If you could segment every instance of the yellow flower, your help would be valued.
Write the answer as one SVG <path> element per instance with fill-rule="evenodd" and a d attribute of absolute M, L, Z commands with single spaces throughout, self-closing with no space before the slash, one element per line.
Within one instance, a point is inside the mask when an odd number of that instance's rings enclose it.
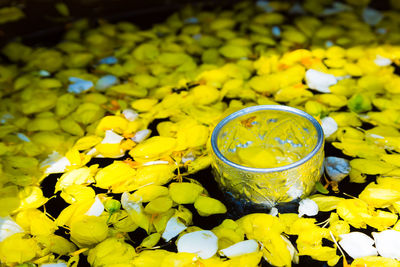
<path fill-rule="evenodd" d="M 146 231 L 149 231 L 150 223 L 150 219 L 148 215 L 144 214 L 143 207 L 141 203 L 133 200 L 130 198 L 130 194 L 126 192 L 124 192 L 121 197 L 121 202 L 122 206 L 127 213 L 128 213 L 133 222 Z"/>
<path fill-rule="evenodd" d="M 135 160 L 147 160 L 156 159 L 168 154 L 172 152 L 176 145 L 176 140 L 175 138 L 159 136 L 154 136 L 142 142 L 132 149 L 129 153 Z"/>
<path fill-rule="evenodd" d="M 10 185 L 12 186 L 5 186 L 0 188 L 0 217 L 4 217 L 8 215 L 14 210 L 20 206 L 20 200 L 18 196 L 17 197 L 18 191 L 18 187 L 16 186 Z"/>
<path fill-rule="evenodd" d="M 195 207 L 200 216 L 209 216 L 215 214 L 222 214 L 227 212 L 227 210 L 224 204 L 218 200 L 210 197 L 204 196 L 199 196 L 194 203 L 194 207 Z"/>
<path fill-rule="evenodd" d="M 38 243 L 46 248 L 49 252 L 58 254 L 59 255 L 67 255 L 72 252 L 76 250 L 76 246 L 72 243 L 66 239 L 60 236 L 53 234 L 49 235 L 42 235 L 38 236 L 35 238 L 38 242 Z"/>
<path fill-rule="evenodd" d="M 5 263 L 10 265 L 14 263 L 21 263 L 32 260 L 40 251 L 40 249 L 36 241 L 32 238 L 26 237 L 25 233 L 17 233 L 7 238 L 0 243 L 0 258 L 1 262 Z"/>
<path fill-rule="evenodd" d="M 136 174 L 136 170 L 132 168 L 127 164 L 121 161 L 114 161 L 113 163 L 98 171 L 95 177 L 97 187 L 105 189 L 113 189 L 113 187 L 121 187 L 121 185 L 129 185 L 130 183 L 134 183 L 134 178 Z M 123 192 L 125 190 L 117 189 L 116 192 L 117 193 Z"/>
<path fill-rule="evenodd" d="M 144 250 L 143 252 L 139 253 L 137 257 L 133 259 L 133 265 L 136 267 L 147 267 L 149 266 L 160 267 L 164 259 L 169 255 L 174 253 L 162 249 L 158 249 L 156 250 Z"/>
<path fill-rule="evenodd" d="M 317 194 L 313 195 L 310 198 L 317 203 L 319 210 L 324 212 L 329 211 L 335 210 L 337 206 L 338 203 L 343 199 L 338 197 L 332 196 L 328 196 Z"/>
<path fill-rule="evenodd" d="M 367 203 L 371 206 L 377 208 L 385 208 L 400 200 L 400 181 L 396 178 L 392 178 L 386 177 L 388 178 L 378 178 L 377 183 L 372 183 L 368 184 L 360 194 L 359 198 Z"/>
<path fill-rule="evenodd" d="M 186 182 L 182 183 L 171 183 L 169 186 L 169 194 L 172 199 L 175 202 L 179 204 L 193 204 L 196 200 L 197 198 L 204 189 L 202 186 L 195 183 L 189 183 Z"/>
<path fill-rule="evenodd" d="M 283 226 L 277 217 L 267 214 L 249 214 L 239 219 L 237 222 L 244 231 L 248 239 L 254 239 L 260 241 L 263 245 L 262 252 L 263 250 L 263 256 L 270 264 L 278 266 L 290 266 L 291 264 L 292 257 L 289 250 L 288 245 L 281 235 L 283 231 Z"/>
<path fill-rule="evenodd" d="M 67 188 L 63 189 L 60 195 L 64 200 L 66 202 L 70 204 L 72 204 L 78 202 L 82 202 L 93 200 L 95 197 L 95 191 L 90 187 L 83 185 L 74 184 L 67 187 Z"/>
<path fill-rule="evenodd" d="M 123 117 L 121 116 L 106 116 L 102 118 L 97 126 L 96 131 L 96 135 L 101 136 L 103 136 L 105 131 L 108 130 L 112 130 L 117 133 L 121 134 L 124 133 L 128 126 L 129 121 Z"/>
<path fill-rule="evenodd" d="M 80 219 L 75 221 L 71 224 L 71 240 L 75 243 L 80 247 L 83 247 L 93 245 L 102 241 L 107 237 L 108 233 L 108 227 L 106 223 L 106 219 L 102 217 L 92 216 L 84 216 Z"/>
<path fill-rule="evenodd" d="M 71 226 L 76 220 L 81 220 L 83 216 L 88 215 L 93 215 L 100 216 L 104 209 L 103 205 L 98 197 L 87 199 L 86 198 L 82 201 L 77 202 L 70 205 L 63 210 L 61 212 L 57 218 L 56 221 L 57 226 Z"/>
<path fill-rule="evenodd" d="M 57 227 L 54 221 L 49 218 L 43 213 L 37 209 L 27 209 L 19 212 L 16 216 L 16 222 L 27 232 L 35 236 L 38 235 L 49 235 L 53 234 Z"/>
<path fill-rule="evenodd" d="M 219 249 L 223 249 L 232 245 L 239 242 L 244 240 L 244 233 L 243 231 L 235 221 L 229 219 L 225 219 L 219 226 L 213 228 L 212 231 L 218 238 L 218 247 Z"/>
<path fill-rule="evenodd" d="M 337 208 L 337 214 L 347 222 L 351 225 L 356 228 L 366 228 L 366 219 L 371 218 L 371 213 L 367 203 L 359 199 L 345 199 L 338 203 Z"/>
<path fill-rule="evenodd" d="M 125 243 L 123 239 L 112 238 L 108 238 L 97 245 L 93 248 L 89 250 L 88 258 L 88 262 L 94 267 L 99 266 L 108 266 L 116 264 L 131 264 L 133 259 L 136 257 L 136 253 L 134 247 L 126 243 Z"/>
<path fill-rule="evenodd" d="M 18 210 L 20 210 L 32 208 L 37 208 L 45 204 L 48 200 L 48 198 L 45 198 L 41 189 L 37 186 L 27 186 L 20 190 L 19 193 L 19 197 L 21 200 L 20 206 L 19 206 Z"/>
<path fill-rule="evenodd" d="M 130 198 L 135 199 L 133 200 L 144 202 L 148 202 L 154 199 L 159 197 L 168 195 L 169 193 L 168 188 L 164 186 L 151 184 L 140 188 L 133 193 Z"/>
<path fill-rule="evenodd" d="M 72 185 L 90 184 L 90 183 L 94 182 L 94 178 L 93 177 L 95 173 L 97 170 L 98 165 L 93 165 L 89 167 L 84 167 L 72 170 L 65 173 L 59 178 L 55 186 L 55 192 L 57 192 L 66 188 Z"/>

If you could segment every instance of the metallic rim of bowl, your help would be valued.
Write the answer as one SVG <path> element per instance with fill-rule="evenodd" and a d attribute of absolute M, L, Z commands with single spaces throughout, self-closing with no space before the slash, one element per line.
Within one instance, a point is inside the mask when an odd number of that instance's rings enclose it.
<path fill-rule="evenodd" d="M 233 167 L 249 172 L 268 173 L 285 171 L 299 166 L 303 164 L 312 158 L 321 148 L 323 144 L 324 136 L 323 130 L 321 126 L 317 120 L 309 114 L 301 110 L 292 107 L 281 105 L 259 105 L 242 109 L 231 114 L 218 123 L 213 132 L 211 136 L 211 142 L 212 148 L 217 157 L 226 164 Z M 243 166 L 235 163 L 229 160 L 222 154 L 217 145 L 217 139 L 222 127 L 232 120 L 238 117 L 262 110 L 268 110 L 281 111 L 291 113 L 305 118 L 311 122 L 315 128 L 318 136 L 317 143 L 311 152 L 301 159 L 293 163 L 279 167 L 271 168 L 256 168 Z"/>

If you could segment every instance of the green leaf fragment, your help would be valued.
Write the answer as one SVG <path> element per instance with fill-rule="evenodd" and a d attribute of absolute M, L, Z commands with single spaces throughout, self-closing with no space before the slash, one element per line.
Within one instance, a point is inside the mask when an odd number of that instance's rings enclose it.
<path fill-rule="evenodd" d="M 329 190 L 328 190 L 323 186 L 321 182 L 317 181 L 319 182 L 316 182 L 315 187 L 316 185 L 316 190 L 321 193 L 324 194 L 328 194 L 329 192 Z"/>

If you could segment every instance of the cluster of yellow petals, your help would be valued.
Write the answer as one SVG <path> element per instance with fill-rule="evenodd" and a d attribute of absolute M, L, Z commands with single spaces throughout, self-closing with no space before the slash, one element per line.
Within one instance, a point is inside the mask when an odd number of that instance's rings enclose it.
<path fill-rule="evenodd" d="M 369 1 L 345 0 L 346 11 L 329 9 L 330 1 L 306 0 L 300 7 L 305 16 L 294 16 L 290 23 L 284 15 L 293 12 L 291 4 L 279 1 L 240 2 L 228 10 L 208 12 L 188 7 L 170 16 L 165 22 L 145 31 L 127 22 L 112 24 L 103 21 L 93 30 L 86 19 L 70 24 L 63 41 L 51 48 L 30 47 L 18 42 L 10 42 L 1 51 L 10 63 L 0 62 L 0 226 L 0 266 L 38 266 L 49 263 L 76 267 L 82 254 L 92 266 L 249 266 L 259 266 L 261 259 L 275 266 L 290 266 L 304 256 L 336 266 L 342 257 L 345 266 L 347 262 L 337 242 L 353 228 L 400 231 L 398 216 L 400 212 L 400 78 L 398 71 L 400 60 L 398 2 L 390 0 L 392 9 L 381 13 L 368 8 Z M 203 231 L 196 225 L 195 216 L 220 216 L 230 210 L 221 201 L 209 195 L 206 188 L 196 180 L 196 173 L 211 166 L 209 135 L 220 120 L 233 112 L 249 106 L 283 104 L 304 110 L 319 120 L 324 128 L 327 142 L 349 159 L 349 181 L 357 183 L 369 182 L 358 196 L 348 197 L 316 194 L 310 197 L 322 212 L 330 212 L 329 218 L 322 223 L 313 218 L 304 218 L 295 213 L 280 213 L 276 216 L 264 213 L 248 214 L 236 220 L 226 219 L 209 231 L 216 237 L 215 253 L 206 259 L 198 253 L 168 251 L 159 246 L 173 245 L 173 238 L 177 237 L 177 244 L 187 234 Z M 368 256 L 354 259 L 350 266 L 399 266 L 399 257 Z M 0 24 L 22 18 L 22 10 L 13 7 L 0 9 Z M 46 203 L 52 198 L 62 199 L 66 205 L 54 219 L 46 210 Z M 225 256 L 224 251 L 242 246 L 246 240 L 258 244 L 242 253 Z M 51 198 L 41 186 L 49 179 L 57 179 Z M 68 6 L 58 3 L 56 9 L 64 16 L 69 16 Z M 131 240 L 136 231 L 144 230 L 147 235 L 141 240 Z M 379 22 L 370 21 L 368 11 L 381 18 Z M 111 160 L 105 167 L 99 163 L 104 158 Z M 326 12 L 335 12 L 324 16 L 314 16 Z M 336 184 L 328 179 L 327 186 Z"/>

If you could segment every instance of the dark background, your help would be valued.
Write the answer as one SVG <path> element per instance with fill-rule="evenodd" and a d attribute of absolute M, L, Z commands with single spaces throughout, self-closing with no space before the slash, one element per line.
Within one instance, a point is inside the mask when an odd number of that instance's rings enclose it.
<path fill-rule="evenodd" d="M 186 5 L 191 5 L 208 9 L 231 7 L 235 3 L 240 2 L 240 0 L 133 0 L 31 0 L 0 0 L 0 7 L 13 6 L 21 7 L 26 17 L 17 21 L 4 24 L 0 24 L 0 47 L 9 41 L 19 37 L 23 37 L 24 43 L 31 45 L 36 44 L 51 44 L 59 40 L 67 24 L 80 18 L 90 18 L 93 23 L 99 19 L 104 19 L 110 22 L 125 21 L 130 21 L 143 28 L 147 28 L 155 23 L 159 23 L 165 20 L 168 16 Z M 371 0 L 370 7 L 380 10 L 387 10 L 390 6 L 390 0 Z M 55 8 L 55 4 L 59 2 L 65 3 L 68 7 L 70 12 L 70 17 L 62 17 Z M 281 0 L 279 1 L 294 3 L 304 1 L 300 0 Z"/>

